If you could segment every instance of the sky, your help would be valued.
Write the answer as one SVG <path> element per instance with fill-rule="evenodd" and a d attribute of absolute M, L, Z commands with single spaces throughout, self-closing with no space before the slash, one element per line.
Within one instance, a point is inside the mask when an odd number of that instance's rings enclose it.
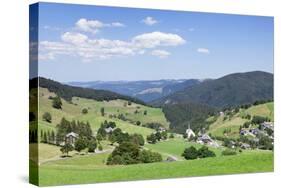
<path fill-rule="evenodd" d="M 196 78 L 196 79 L 217 78 L 231 73 L 252 71 L 259 70 L 273 73 L 273 17 L 235 15 L 178 11 L 108 7 L 88 5 L 75 5 L 48 3 L 40 3 L 39 7 L 38 42 L 39 49 L 38 53 L 39 75 L 48 78 L 63 82 L 76 81 L 93 81 L 100 80 L 104 81 L 133 80 L 185 79 Z"/>

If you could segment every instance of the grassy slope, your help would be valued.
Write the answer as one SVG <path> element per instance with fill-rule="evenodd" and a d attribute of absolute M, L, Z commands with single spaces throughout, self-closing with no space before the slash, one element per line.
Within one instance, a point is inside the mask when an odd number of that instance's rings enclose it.
<path fill-rule="evenodd" d="M 269 102 L 271 103 L 260 104 L 262 105 L 253 106 L 246 110 L 242 109 L 230 119 L 222 120 L 225 118 L 221 117 L 217 118 L 215 122 L 211 124 L 208 132 L 215 136 L 224 136 L 223 131 L 227 128 L 231 128 L 231 132 L 227 136 L 236 138 L 239 137 L 239 127 L 244 123 L 250 120 L 244 119 L 241 117 L 246 114 L 250 114 L 252 116 L 256 115 L 265 117 L 269 117 L 272 121 L 274 119 L 273 102 Z"/>
<path fill-rule="evenodd" d="M 50 96 L 56 96 L 44 88 L 40 88 L 39 109 L 39 129 L 50 130 L 55 129 L 55 125 L 59 123 L 62 117 L 72 120 L 72 119 L 77 120 L 89 121 L 92 126 L 94 132 L 96 132 L 100 125 L 104 120 L 109 120 L 109 114 L 116 115 L 120 113 L 127 114 L 126 117 L 129 119 L 140 120 L 143 124 L 149 122 L 157 122 L 161 123 L 167 127 L 169 126 L 168 122 L 167 122 L 161 109 L 157 108 L 153 108 L 145 106 L 132 103 L 132 105 L 125 107 L 124 106 L 125 101 L 121 100 L 107 101 L 102 102 L 88 99 L 85 99 L 74 97 L 73 100 L 74 105 L 62 100 L 63 103 L 62 110 L 54 109 L 52 106 L 52 101 L 47 98 Z M 153 132 L 153 130 L 145 127 L 137 126 L 131 123 L 120 120 L 116 118 L 115 119 L 111 119 L 111 121 L 115 121 L 118 127 L 125 131 L 129 133 L 139 133 L 145 136 Z M 52 123 L 48 123 L 42 120 L 42 115 L 46 112 L 50 112 L 52 116 Z M 101 106 L 105 108 L 106 115 L 103 117 L 100 113 Z M 83 108 L 88 108 L 88 114 L 83 115 L 81 112 Z M 147 110 L 147 115 L 143 115 L 143 110 Z M 135 114 L 135 110 L 141 111 L 139 112 L 141 113 Z"/>
<path fill-rule="evenodd" d="M 170 139 L 166 141 L 162 141 L 157 143 L 158 144 L 146 144 L 145 147 L 154 151 L 161 153 L 163 157 L 170 155 L 177 157 L 179 159 L 183 159 L 183 157 L 181 155 L 183 152 L 185 148 L 192 146 L 199 148 L 203 146 L 200 144 L 189 142 L 185 141 L 184 139 L 174 138 L 175 139 Z M 221 155 L 221 149 L 211 148 L 209 149 L 215 152 L 217 156 Z"/>
<path fill-rule="evenodd" d="M 179 161 L 170 163 L 168 162 L 122 166 L 105 166 L 103 158 L 108 154 L 96 155 L 91 157 L 87 156 L 83 157 L 64 160 L 53 162 L 40 166 L 40 185 L 44 186 L 49 185 L 75 184 L 82 183 L 91 183 L 104 182 L 132 180 L 149 179 L 170 178 L 175 177 L 198 176 L 225 174 L 258 172 L 266 172 L 273 171 L 273 153 L 268 151 L 249 151 L 235 156 L 219 157 L 185 161 Z"/>

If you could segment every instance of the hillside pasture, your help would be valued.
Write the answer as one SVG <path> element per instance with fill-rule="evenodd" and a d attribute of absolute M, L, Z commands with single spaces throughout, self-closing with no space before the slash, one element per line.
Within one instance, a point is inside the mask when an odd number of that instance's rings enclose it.
<path fill-rule="evenodd" d="M 144 164 L 140 164 L 123 166 L 119 165 L 111 166 L 105 166 L 103 158 L 106 158 L 106 154 L 89 156 L 58 161 L 41 165 L 39 170 L 40 176 L 39 183 L 41 186 L 45 186 L 69 184 L 94 183 L 104 182 L 121 181 L 168 178 L 197 176 L 218 175 L 244 173 L 269 172 L 273 171 L 273 153 L 268 151 L 264 152 L 246 152 L 239 155 L 209 158 L 171 162 L 163 162 Z"/>

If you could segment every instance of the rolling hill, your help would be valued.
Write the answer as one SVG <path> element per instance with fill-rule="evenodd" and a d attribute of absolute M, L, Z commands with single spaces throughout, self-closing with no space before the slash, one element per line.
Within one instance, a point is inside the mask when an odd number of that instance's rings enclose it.
<path fill-rule="evenodd" d="M 129 133 L 140 133 L 145 136 L 155 131 L 152 129 L 136 125 L 136 121 L 140 121 L 141 125 L 152 122 L 156 122 L 161 123 L 164 127 L 168 128 L 169 124 L 165 118 L 161 108 L 154 108 L 135 103 L 131 103 L 131 105 L 123 105 L 128 103 L 128 101 L 120 99 L 113 100 L 107 101 L 100 101 L 78 97 L 73 97 L 71 102 L 62 99 L 62 109 L 57 109 L 52 107 L 52 101 L 49 96 L 55 97 L 57 93 L 51 92 L 45 88 L 39 87 L 39 111 L 38 115 L 39 127 L 39 132 L 41 129 L 46 130 L 55 130 L 56 125 L 60 122 L 60 120 L 64 117 L 69 120 L 88 121 L 91 125 L 94 132 L 96 132 L 100 126 L 100 124 L 106 120 L 109 121 L 114 121 L 118 127 L 125 131 Z M 45 112 L 49 112 L 52 116 L 52 123 L 44 122 L 42 117 Z M 115 117 L 122 113 L 125 116 L 126 120 L 122 120 Z M 103 116 L 101 115 L 100 110 L 103 106 L 105 110 L 105 115 Z M 88 109 L 88 114 L 82 114 L 82 109 Z M 147 111 L 147 115 L 142 114 L 145 111 Z M 135 113 L 137 109 L 139 113 Z"/>
<path fill-rule="evenodd" d="M 224 137 L 225 136 L 231 138 L 239 138 L 239 129 L 245 122 L 249 121 L 248 119 L 244 118 L 247 114 L 251 116 L 251 117 L 256 116 L 260 116 L 268 118 L 272 121 L 274 121 L 274 110 L 273 106 L 274 106 L 273 102 L 270 102 L 266 103 L 252 106 L 248 109 L 244 109 L 240 108 L 238 112 L 231 115 L 226 115 L 215 117 L 213 116 L 208 118 L 207 121 L 212 121 L 212 122 L 209 126 L 209 128 L 208 133 L 212 134 L 214 136 Z M 230 130 L 228 133 L 224 133 L 224 129 L 225 131 L 226 129 Z"/>
<path fill-rule="evenodd" d="M 220 79 L 209 80 L 193 86 L 187 89 L 182 90 L 161 99 L 152 102 L 153 105 L 175 104 L 184 103 L 190 103 L 188 102 L 198 103 L 220 108 L 229 107 L 235 106 L 243 104 L 250 104 L 256 101 L 273 99 L 273 74 L 259 71 L 253 71 L 255 72 L 238 73 L 232 74 L 219 78 Z"/>

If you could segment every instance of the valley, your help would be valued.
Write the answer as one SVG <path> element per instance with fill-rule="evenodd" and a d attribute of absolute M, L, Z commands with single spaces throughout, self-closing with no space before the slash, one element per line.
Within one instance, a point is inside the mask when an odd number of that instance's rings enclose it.
<path fill-rule="evenodd" d="M 35 105 L 39 103 L 37 113 L 35 106 L 31 106 L 30 111 L 38 118 L 30 122 L 30 128 L 38 133 L 38 143 L 31 140 L 30 151 L 38 151 L 31 154 L 30 159 L 31 169 L 39 168 L 39 184 L 43 186 L 82 183 L 90 183 L 142 179 L 152 179 L 206 175 L 257 172 L 268 172 L 273 170 L 273 145 L 269 144 L 273 141 L 274 105 L 273 101 L 267 98 L 253 103 L 241 103 L 235 106 L 223 108 L 202 103 L 195 103 L 185 102 L 169 104 L 155 105 L 148 104 L 140 100 L 105 90 L 95 90 L 64 85 L 47 79 L 43 79 L 43 85 L 39 84 L 38 93 L 39 101 L 34 96 L 30 98 Z M 136 148 L 141 155 L 152 155 L 143 161 L 137 158 L 131 163 L 126 164 L 125 162 L 116 158 L 111 159 L 113 164 L 109 163 L 113 153 L 128 141 L 138 144 Z M 76 143 L 82 134 L 90 136 L 94 146 L 94 151 L 82 145 L 80 150 Z M 185 151 L 193 148 L 197 152 L 195 160 L 191 160 Z M 73 137 L 72 149 L 62 150 L 68 143 L 67 139 L 69 134 Z M 269 126 L 271 132 L 262 126 L 262 122 L 273 122 Z M 63 140 L 59 142 L 60 131 L 64 131 Z M 252 133 L 253 130 L 259 131 L 259 135 Z M 35 90 L 31 89 L 32 96 L 36 94 Z M 85 127 L 88 131 L 83 133 Z"/>

